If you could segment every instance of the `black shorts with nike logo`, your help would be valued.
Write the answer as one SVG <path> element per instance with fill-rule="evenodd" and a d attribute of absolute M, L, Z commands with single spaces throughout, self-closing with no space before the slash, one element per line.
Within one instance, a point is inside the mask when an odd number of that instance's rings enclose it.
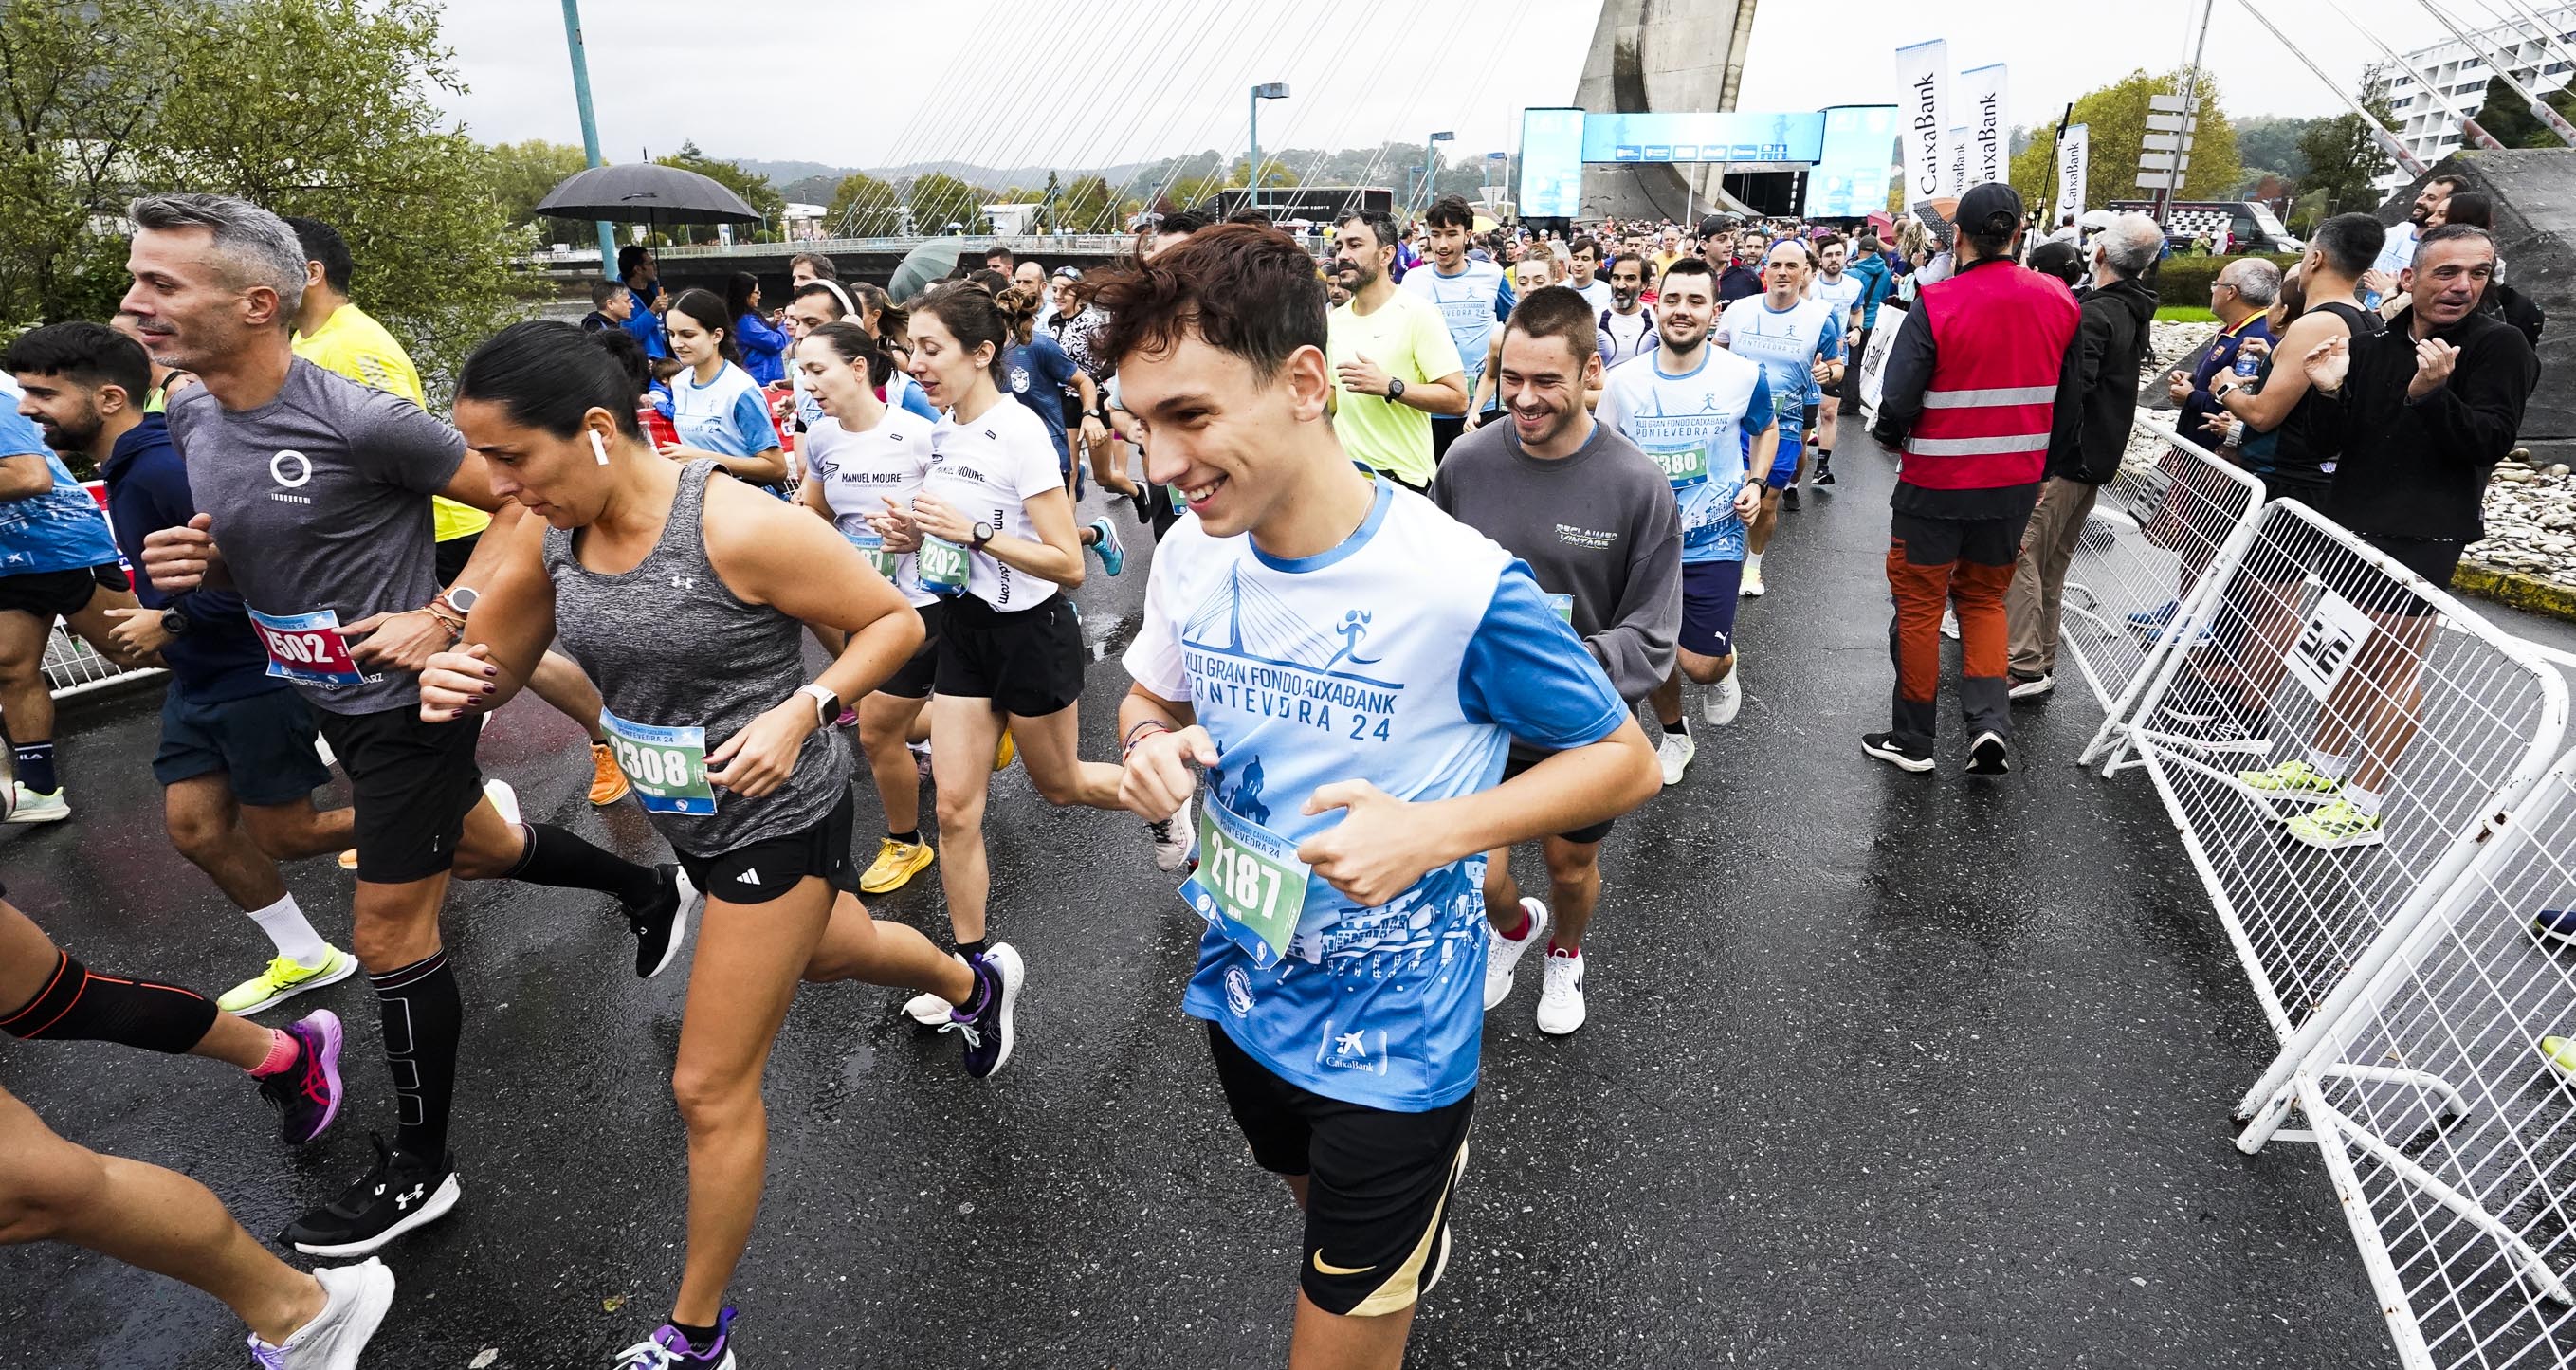
<path fill-rule="evenodd" d="M 1327 1098 L 1279 1077 L 1209 1022 L 1210 1048 L 1229 1109 L 1262 1168 L 1284 1176 L 1307 1176 L 1309 1183 L 1299 1285 L 1310 1301 L 1331 1314 L 1370 1316 L 1397 1312 L 1410 1307 L 1437 1282 L 1448 1258 L 1450 1208 L 1465 1161 L 1475 1093 L 1426 1112 L 1399 1112 Z"/>

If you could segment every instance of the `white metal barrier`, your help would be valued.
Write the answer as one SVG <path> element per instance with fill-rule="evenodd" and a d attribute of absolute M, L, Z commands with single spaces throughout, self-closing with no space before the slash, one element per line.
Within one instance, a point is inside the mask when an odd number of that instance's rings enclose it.
<path fill-rule="evenodd" d="M 2255 477 L 2185 438 L 2163 421 L 2140 415 L 2137 426 L 2161 440 L 2153 458 L 2128 460 L 2101 488 L 2066 574 L 2060 618 L 2060 653 L 2071 657 L 2107 715 L 2078 761 L 2086 766 L 2107 755 L 2106 775 L 2119 762 L 2121 730 L 2136 700 L 2172 647 L 2200 633 L 2210 614 L 2220 576 L 2251 538 L 2263 504 L 2263 487 Z"/>
<path fill-rule="evenodd" d="M 71 633 L 58 621 L 47 641 L 43 669 L 52 697 L 60 699 L 158 678 L 166 672 L 158 668 L 129 669 L 114 664 Z"/>
<path fill-rule="evenodd" d="M 2568 687 L 2553 668 L 2449 596 L 2296 501 L 2273 501 L 2232 563 L 2212 569 L 2203 620 L 2159 665 L 2125 732 L 2155 781 L 2284 1050 L 2239 1106 L 2244 1149 L 2259 1149 L 2291 1101 L 2289 1073 L 2475 857 L 2481 844 L 2547 768 L 2565 735 Z M 2349 822 L 2375 795 L 2377 823 Z"/>
<path fill-rule="evenodd" d="M 2576 754 L 2571 751 L 2502 820 L 2494 838 L 2295 1069 L 2293 1091 L 2331 1172 L 2403 1362 L 2410 1367 L 2559 1365 L 2576 1355 L 2576 1073 L 2576 1030 Z"/>

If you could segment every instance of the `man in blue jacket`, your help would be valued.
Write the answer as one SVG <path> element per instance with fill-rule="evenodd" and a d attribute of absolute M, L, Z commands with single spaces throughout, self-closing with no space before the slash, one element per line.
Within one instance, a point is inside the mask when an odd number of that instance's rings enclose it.
<path fill-rule="evenodd" d="M 267 968 L 217 1000 L 224 1010 L 248 1015 L 351 975 L 357 960 L 319 937 L 283 884 L 276 861 L 337 852 L 354 842 L 350 809 L 317 810 L 311 793 L 328 782 L 309 709 L 288 681 L 268 676 L 267 659 L 238 593 L 208 588 L 168 596 L 137 575 L 134 588 L 142 607 L 117 610 L 113 637 L 133 655 L 158 654 L 171 671 L 153 773 L 165 788 L 165 826 L 174 845 L 267 933 L 276 949 Z M 19 337 L 0 358 L 22 393 L 20 408 L 56 452 L 89 457 L 105 478 L 116 542 L 128 562 L 140 565 L 147 534 L 186 523 L 197 513 L 184 466 L 161 415 L 142 410 L 151 382 L 151 361 L 140 344 L 101 323 L 73 322 L 41 327 Z"/>
<path fill-rule="evenodd" d="M 2210 306 L 2222 328 L 2198 364 L 2187 373 L 2177 370 L 2168 377 L 2168 396 L 2180 409 L 2177 432 L 2215 453 L 2225 440 L 2208 422 L 2222 408 L 2210 390 L 2215 378 L 2234 369 L 2246 342 L 2254 339 L 2267 349 L 2272 339 L 2267 315 L 2281 295 L 2283 274 L 2275 263 L 2251 256 L 2229 263 L 2210 285 Z"/>

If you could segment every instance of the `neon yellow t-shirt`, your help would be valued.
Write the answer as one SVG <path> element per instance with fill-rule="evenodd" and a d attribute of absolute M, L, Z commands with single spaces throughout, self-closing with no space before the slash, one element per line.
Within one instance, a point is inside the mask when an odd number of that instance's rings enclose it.
<path fill-rule="evenodd" d="M 1419 294 L 1398 290 L 1370 314 L 1360 315 L 1350 303 L 1333 308 L 1329 317 L 1328 360 L 1335 369 L 1364 355 L 1410 387 L 1463 373 L 1465 368 L 1438 306 Z M 1334 428 L 1345 451 L 1356 460 L 1414 485 L 1427 485 L 1433 474 L 1431 415 L 1408 405 L 1342 388 L 1336 380 Z"/>
<path fill-rule="evenodd" d="M 425 393 L 416 369 L 405 350 L 380 323 L 354 305 L 344 305 L 333 312 L 313 335 L 296 335 L 291 345 L 295 355 L 368 387 L 399 395 L 425 407 Z M 492 521 L 488 513 L 433 495 L 435 541 L 444 542 L 481 533 Z"/>

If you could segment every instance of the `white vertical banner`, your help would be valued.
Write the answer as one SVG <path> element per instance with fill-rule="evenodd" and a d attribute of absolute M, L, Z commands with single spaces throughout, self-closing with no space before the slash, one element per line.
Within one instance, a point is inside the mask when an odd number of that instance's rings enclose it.
<path fill-rule="evenodd" d="M 1960 197 L 1971 182 L 1969 175 L 1972 157 L 1970 143 L 1970 131 L 1965 125 L 1948 130 L 1943 194 L 1954 199 Z"/>
<path fill-rule="evenodd" d="M 2059 217 L 2072 216 L 2080 219 L 2086 208 L 2087 174 L 2089 167 L 2089 125 L 2075 124 L 2066 128 L 2057 148 L 2057 177 L 2056 200 Z"/>
<path fill-rule="evenodd" d="M 1991 182 L 2009 182 L 2010 174 L 2007 66 L 1997 63 L 1961 72 L 1961 115 L 1966 122 L 1969 153 L 1962 187 Z"/>
<path fill-rule="evenodd" d="M 1945 40 L 1935 40 L 1896 50 L 1895 72 L 1900 98 L 1905 180 L 1902 204 L 1906 208 L 1941 196 L 1947 187 L 1951 160 L 1949 156 L 1948 60 Z"/>

